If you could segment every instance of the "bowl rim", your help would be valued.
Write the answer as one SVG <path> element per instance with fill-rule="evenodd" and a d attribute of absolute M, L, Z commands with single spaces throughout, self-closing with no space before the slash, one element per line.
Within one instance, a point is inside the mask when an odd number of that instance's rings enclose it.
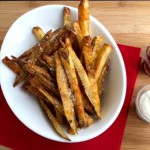
<path fill-rule="evenodd" d="M 122 108 L 123 104 L 125 100 L 126 90 L 126 74 L 125 65 L 122 56 L 118 47 L 114 39 L 110 33 L 108 31 L 104 25 L 94 17 L 90 15 L 90 20 L 99 26 L 100 26 L 101 30 L 103 30 L 103 31 L 107 37 L 111 42 L 113 46 L 116 51 L 117 55 L 118 55 L 121 67 L 122 76 L 123 80 L 122 88 L 122 92 L 119 105 L 118 106 L 118 107 L 110 121 L 104 126 L 102 131 L 100 132 L 95 132 L 95 134 L 91 134 L 93 135 L 89 138 L 84 138 L 83 140 L 73 141 L 69 141 L 62 139 L 60 140 L 56 138 L 55 139 L 53 138 L 48 137 L 42 133 L 40 133 L 36 130 L 34 129 L 18 114 L 16 112 L 12 107 L 11 103 L 8 103 L 7 99 L 8 99 L 4 89 L 3 87 L 4 82 L 2 80 L 2 75 L 1 78 L 1 88 L 7 103 L 11 109 L 12 111 L 19 120 L 28 128 L 33 131 L 37 134 L 51 140 L 60 142 L 69 143 L 75 143 L 80 142 L 87 141 L 96 137 L 100 135 L 108 129 L 114 122 L 118 116 Z M 1 47 L 1 53 L 3 50 L 3 46 L 5 42 L 6 37 L 10 34 L 9 33 L 15 24 L 16 24 L 18 20 L 24 16 L 37 10 L 42 9 L 49 7 L 49 8 L 54 7 L 59 7 L 61 8 L 66 6 L 67 7 L 76 11 L 78 10 L 76 9 L 78 8 L 67 5 L 55 4 L 49 4 L 51 5 L 46 5 L 40 6 L 36 8 L 30 10 L 18 17 L 12 24 L 8 30 L 4 38 L 4 40 Z M 1 56 L 1 61 L 2 59 L 2 54 Z M 2 68 L 2 64 L 1 66 L 0 68 Z"/>

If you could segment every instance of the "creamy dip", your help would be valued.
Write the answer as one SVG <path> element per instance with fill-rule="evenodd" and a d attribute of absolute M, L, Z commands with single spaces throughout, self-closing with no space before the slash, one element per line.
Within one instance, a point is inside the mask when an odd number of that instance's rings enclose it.
<path fill-rule="evenodd" d="M 141 96 L 139 103 L 139 107 L 140 111 L 142 113 L 142 117 L 143 115 L 146 119 L 147 120 L 150 122 L 150 90 L 146 92 Z"/>

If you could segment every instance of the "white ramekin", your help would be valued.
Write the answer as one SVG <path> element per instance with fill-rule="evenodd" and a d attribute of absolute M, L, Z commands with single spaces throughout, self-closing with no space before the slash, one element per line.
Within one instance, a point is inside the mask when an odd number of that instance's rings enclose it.
<path fill-rule="evenodd" d="M 135 102 L 136 110 L 136 111 L 139 117 L 143 120 L 149 123 L 150 123 L 150 119 L 148 119 L 146 115 L 141 111 L 141 107 L 140 102 L 142 100 L 141 97 L 144 93 L 150 90 L 150 84 L 145 86 L 138 92 Z"/>

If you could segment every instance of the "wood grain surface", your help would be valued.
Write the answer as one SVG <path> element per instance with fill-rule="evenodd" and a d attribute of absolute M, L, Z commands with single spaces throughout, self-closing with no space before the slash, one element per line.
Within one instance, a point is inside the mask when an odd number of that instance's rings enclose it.
<path fill-rule="evenodd" d="M 141 56 L 143 57 L 145 53 L 145 49 L 148 44 L 150 44 L 150 1 L 110 1 L 90 1 L 90 13 L 100 21 L 109 31 L 113 36 L 117 43 L 119 43 L 142 48 Z M 150 84 L 150 77 L 146 75 L 141 64 L 134 90 L 131 103 L 128 117 L 121 146 L 121 150 L 150 150 L 150 124 L 147 123 L 139 119 L 137 115 L 136 115 L 134 102 L 138 91 L 145 85 Z M 74 2 L 68 1 L 45 1 L 47 2 L 41 1 L 20 1 L 16 2 L 12 1 L 11 2 L 7 1 L 2 1 L 4 2 L 0 2 L 0 47 L 2 43 L 5 35 L 7 31 L 13 22 L 20 16 L 24 13 L 32 9 L 43 5 L 54 4 L 63 4 L 72 6 L 77 7 L 79 3 L 78 1 Z M 134 55 L 133 58 L 134 60 Z"/>

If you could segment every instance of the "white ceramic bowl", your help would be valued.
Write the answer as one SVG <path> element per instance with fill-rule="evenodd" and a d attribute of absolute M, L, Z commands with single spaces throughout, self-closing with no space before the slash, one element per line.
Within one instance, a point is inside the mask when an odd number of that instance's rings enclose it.
<path fill-rule="evenodd" d="M 71 138 L 72 142 L 79 142 L 88 140 L 93 138 L 99 135 L 103 132 L 110 127 L 117 117 L 121 109 L 124 102 L 126 90 L 126 74 L 123 60 L 119 50 L 116 43 L 110 34 L 104 26 L 97 20 L 92 16 L 90 17 L 91 23 L 91 36 L 101 35 L 104 37 L 104 41 L 112 45 L 113 49 L 110 60 L 110 70 L 105 86 L 105 90 L 102 99 L 102 119 L 97 121 L 92 125 L 90 127 L 79 130 L 77 135 L 67 135 Z M 6 56 L 10 57 L 11 55 L 18 56 L 31 47 L 37 42 L 32 34 L 32 28 L 35 26 L 40 26 L 44 31 L 48 31 L 50 29 L 56 29 L 62 27 L 63 23 L 63 5 L 47 5 L 35 9 L 28 12 L 17 19 L 10 28 L 6 35 L 2 45 L 1 52 L 1 59 Z M 42 136 L 52 140 L 64 142 L 69 142 L 62 138 L 57 134 L 49 123 L 34 96 L 27 93 L 22 90 L 20 85 L 14 88 L 13 84 L 16 75 L 1 62 L 1 87 L 7 102 L 10 107 L 19 120 L 29 128 L 33 131 Z M 71 10 L 73 20 L 77 20 L 77 9 L 72 7 L 68 6 Z"/>

